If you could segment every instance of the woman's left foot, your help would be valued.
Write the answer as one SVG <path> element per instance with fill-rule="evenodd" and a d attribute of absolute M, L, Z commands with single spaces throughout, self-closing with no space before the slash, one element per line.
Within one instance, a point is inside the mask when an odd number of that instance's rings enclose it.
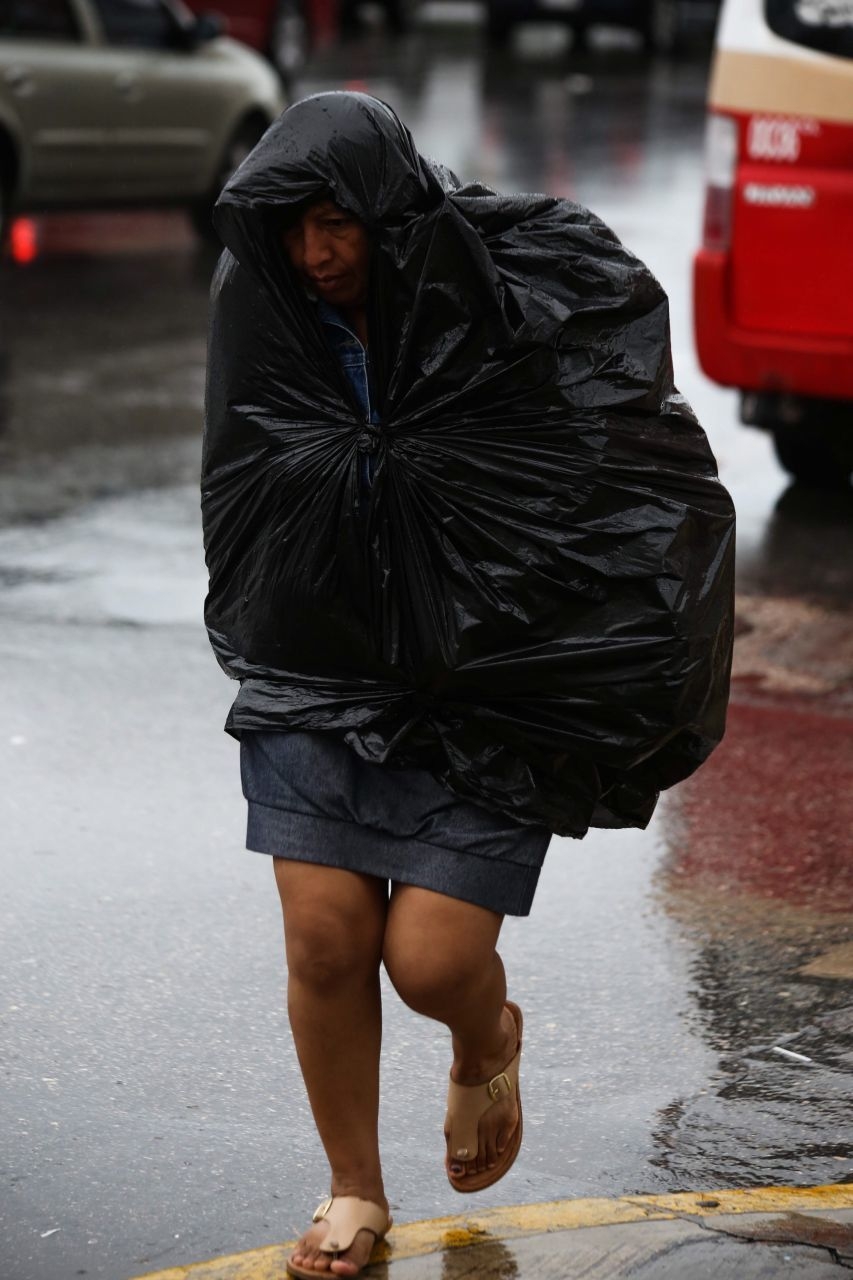
<path fill-rule="evenodd" d="M 287 1272 L 300 1280 L 312 1280 L 317 1276 L 357 1277 L 368 1263 L 374 1247 L 391 1227 L 387 1201 L 377 1202 L 350 1196 L 330 1197 L 314 1214 L 314 1225 L 303 1235 L 287 1262 Z"/>
<path fill-rule="evenodd" d="M 502 1014 L 503 1044 L 491 1055 L 473 1063 L 457 1059 L 451 1068 L 445 1135 L 448 1145 L 446 1165 L 449 1180 L 456 1190 L 465 1192 L 480 1190 L 501 1178 L 513 1162 L 520 1146 L 522 1122 L 520 1094 L 518 1087 L 518 1065 L 522 1034 L 522 1014 L 517 1005 L 507 1001 Z"/>

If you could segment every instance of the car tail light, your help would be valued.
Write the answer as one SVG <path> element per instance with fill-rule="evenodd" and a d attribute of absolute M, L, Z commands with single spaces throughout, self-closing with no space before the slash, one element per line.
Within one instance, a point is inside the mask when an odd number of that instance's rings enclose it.
<path fill-rule="evenodd" d="M 713 113 L 707 119 L 705 142 L 705 164 L 706 186 L 703 234 L 704 248 L 719 251 L 728 249 L 730 243 L 734 186 L 738 145 L 738 123 L 730 117 Z"/>
<path fill-rule="evenodd" d="M 10 229 L 9 242 L 10 253 L 14 262 L 20 265 L 25 265 L 34 261 L 38 255 L 38 237 L 35 223 L 29 218 L 18 218 L 13 221 Z"/>

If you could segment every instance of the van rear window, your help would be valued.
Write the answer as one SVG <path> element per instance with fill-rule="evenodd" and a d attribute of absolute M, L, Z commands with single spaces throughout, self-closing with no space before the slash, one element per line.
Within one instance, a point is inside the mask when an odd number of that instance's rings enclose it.
<path fill-rule="evenodd" d="M 771 30 L 782 38 L 808 48 L 842 57 L 853 58 L 853 0 L 765 0 L 765 18 Z"/>

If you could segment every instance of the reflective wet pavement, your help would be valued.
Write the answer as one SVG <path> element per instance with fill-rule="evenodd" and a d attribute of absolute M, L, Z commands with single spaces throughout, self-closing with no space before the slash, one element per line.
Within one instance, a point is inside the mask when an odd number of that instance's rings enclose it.
<path fill-rule="evenodd" d="M 241 851 L 243 817 L 235 745 L 220 732 L 232 691 L 212 661 L 199 621 L 204 588 L 196 494 L 209 253 L 197 250 L 179 213 L 43 219 L 39 258 L 0 270 L 0 561 L 4 722 L 2 823 L 3 1129 L 0 1271 L 14 1280 L 125 1276 L 292 1238 L 326 1188 L 283 1012 L 279 920 L 267 861 Z M 307 90 L 360 81 L 401 109 L 422 149 L 503 189 L 542 189 L 588 202 L 656 272 L 671 295 L 677 379 L 706 426 L 740 513 L 738 658 L 729 736 L 707 767 L 664 801 L 649 830 L 553 842 L 531 920 L 507 923 L 503 951 L 528 1026 L 524 1147 L 516 1169 L 476 1207 L 545 1199 L 786 1183 L 809 1185 L 853 1179 L 849 1099 L 853 1046 L 853 971 L 837 950 L 852 939 L 849 600 L 853 545 L 848 497 L 810 494 L 786 483 L 763 436 L 737 425 L 734 394 L 707 384 L 697 369 L 690 332 L 689 270 L 701 215 L 702 51 L 672 66 L 647 61 L 627 44 L 573 57 L 533 38 L 518 57 L 482 60 L 472 31 L 423 34 L 392 48 L 374 33 L 315 64 Z M 440 1176 L 445 1038 L 388 1000 L 382 1138 L 395 1217 L 401 1224 L 460 1209 Z M 532 1255 L 497 1242 L 482 1274 L 532 1275 Z M 436 1255 L 430 1274 L 462 1274 Z M 569 1274 L 541 1254 L 544 1274 Z"/>

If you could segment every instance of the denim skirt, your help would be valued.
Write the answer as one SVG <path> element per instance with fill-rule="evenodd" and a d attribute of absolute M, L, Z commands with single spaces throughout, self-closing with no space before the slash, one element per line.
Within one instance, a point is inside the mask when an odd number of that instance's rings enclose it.
<path fill-rule="evenodd" d="M 248 805 L 247 848 L 274 856 L 330 866 L 424 888 L 476 904 L 499 914 L 528 915 L 551 834 L 545 827 L 526 826 L 456 796 L 423 770 L 391 768 L 362 760 L 341 739 L 320 732 L 244 730 L 241 736 L 241 769 L 243 789 Z"/>

